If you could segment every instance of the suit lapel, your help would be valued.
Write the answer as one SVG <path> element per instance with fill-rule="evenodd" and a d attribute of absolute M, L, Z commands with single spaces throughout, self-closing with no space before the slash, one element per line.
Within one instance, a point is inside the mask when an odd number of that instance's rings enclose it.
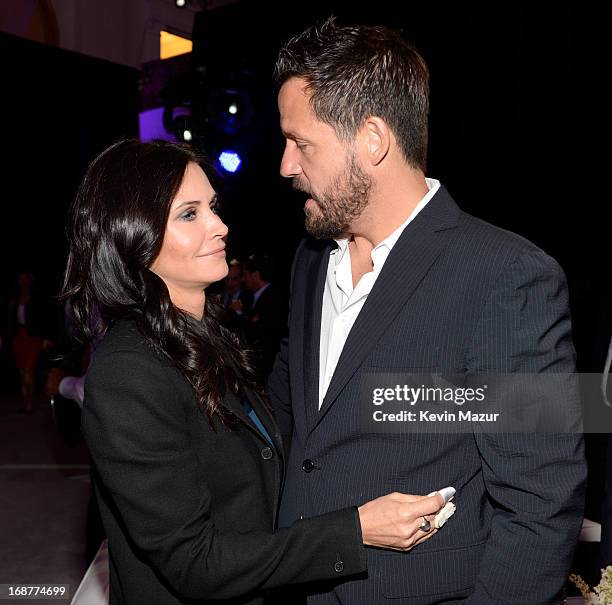
<path fill-rule="evenodd" d="M 442 186 L 439 191 L 429 203 L 406 228 L 393 248 L 349 334 L 326 394 L 316 422 L 311 428 L 320 422 L 348 382 L 396 316 L 402 310 L 441 252 L 444 246 L 443 240 L 437 232 L 454 226 L 459 210 Z"/>
<path fill-rule="evenodd" d="M 322 254 L 313 261 L 308 270 L 307 284 L 314 284 L 314 288 L 307 294 L 305 323 L 304 354 L 304 383 L 306 418 L 307 426 L 311 428 L 318 420 L 320 347 L 320 338 L 323 296 L 324 292 L 330 252 L 336 245 L 334 241 L 324 248 Z"/>

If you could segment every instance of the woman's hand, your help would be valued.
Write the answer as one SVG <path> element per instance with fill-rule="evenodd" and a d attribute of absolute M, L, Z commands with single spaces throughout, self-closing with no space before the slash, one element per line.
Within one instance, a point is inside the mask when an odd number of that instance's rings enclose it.
<path fill-rule="evenodd" d="M 434 517 L 445 505 L 452 495 L 445 488 L 444 493 L 436 492 L 430 496 L 422 496 L 397 493 L 391 493 L 368 502 L 358 508 L 362 531 L 363 541 L 365 545 L 394 550 L 407 551 L 429 538 L 438 531 L 434 527 Z M 426 531 L 420 529 L 427 520 L 431 529 Z"/>

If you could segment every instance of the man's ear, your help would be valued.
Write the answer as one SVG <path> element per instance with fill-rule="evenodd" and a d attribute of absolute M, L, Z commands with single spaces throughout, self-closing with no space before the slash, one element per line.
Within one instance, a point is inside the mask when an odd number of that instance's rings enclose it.
<path fill-rule="evenodd" d="M 371 116 L 366 120 L 362 129 L 362 133 L 365 143 L 365 153 L 371 165 L 375 166 L 379 164 L 388 154 L 391 142 L 391 134 L 385 121 L 379 117 Z"/>

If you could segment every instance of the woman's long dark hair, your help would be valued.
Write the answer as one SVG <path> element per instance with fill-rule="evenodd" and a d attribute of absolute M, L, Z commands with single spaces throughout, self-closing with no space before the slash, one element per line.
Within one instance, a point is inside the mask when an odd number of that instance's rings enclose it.
<path fill-rule="evenodd" d="M 141 332 L 153 349 L 167 358 L 179 369 L 194 388 L 197 403 L 206 413 L 211 424 L 214 415 L 229 424 L 234 418 L 223 406 L 224 395 L 229 391 L 239 394 L 244 383 L 253 383 L 253 371 L 247 353 L 234 335 L 221 324 L 222 308 L 207 297 L 203 318 L 199 321 L 173 305 L 164 281 L 148 269 L 161 250 L 171 204 L 179 189 L 189 162 L 198 163 L 210 176 L 211 170 L 201 157 L 188 147 L 163 141 L 144 143 L 137 140 L 122 140 L 105 150 L 91 163 L 79 188 L 68 217 L 69 254 L 62 295 L 68 302 L 69 311 L 83 340 L 89 341 L 105 331 L 114 320 L 124 317 L 135 317 Z"/>

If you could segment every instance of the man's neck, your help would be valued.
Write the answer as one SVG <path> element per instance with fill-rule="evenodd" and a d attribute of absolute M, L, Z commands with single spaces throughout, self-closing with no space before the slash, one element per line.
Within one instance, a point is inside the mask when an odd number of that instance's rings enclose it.
<path fill-rule="evenodd" d="M 362 214 L 352 227 L 348 239 L 356 239 L 361 238 L 370 244 L 370 251 L 392 233 L 406 221 L 429 190 L 423 173 L 419 171 L 406 171 L 377 185 L 372 195 L 370 202 Z M 356 247 L 361 250 L 365 250 L 364 241 Z"/>

